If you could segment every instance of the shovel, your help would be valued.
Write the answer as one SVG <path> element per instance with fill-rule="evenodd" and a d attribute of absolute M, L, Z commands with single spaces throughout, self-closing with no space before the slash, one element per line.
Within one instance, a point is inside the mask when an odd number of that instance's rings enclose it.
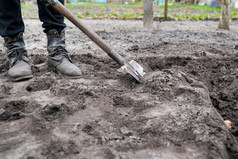
<path fill-rule="evenodd" d="M 80 20 L 69 11 L 66 7 L 56 0 L 47 0 L 48 3 L 52 6 L 59 12 L 63 15 L 69 20 L 85 34 L 93 41 L 103 50 L 115 61 L 121 66 L 122 70 L 123 70 L 127 73 L 128 73 L 132 76 L 140 83 L 142 82 L 142 77 L 143 77 L 145 73 L 143 69 L 136 61 L 132 60 L 129 62 L 128 62 L 121 56 L 117 53 L 113 51 L 111 47 L 99 36 L 93 31 L 85 26 Z"/>

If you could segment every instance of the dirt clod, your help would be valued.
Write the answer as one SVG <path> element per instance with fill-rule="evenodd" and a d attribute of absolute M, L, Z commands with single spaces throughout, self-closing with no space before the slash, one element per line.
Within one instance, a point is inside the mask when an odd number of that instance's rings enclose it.
<path fill-rule="evenodd" d="M 27 85 L 26 89 L 28 92 L 32 92 L 39 91 L 48 90 L 53 84 L 54 86 L 55 81 L 54 79 L 47 77 L 45 78 L 36 78 Z"/>
<path fill-rule="evenodd" d="M 59 141 L 51 141 L 48 146 L 44 147 L 43 148 L 42 154 L 43 156 L 47 156 L 47 158 L 52 159 L 53 159 L 57 158 L 62 159 L 71 154 L 78 154 L 80 153 L 77 145 L 72 141 L 65 142 Z"/>
<path fill-rule="evenodd" d="M 46 105 L 42 111 L 41 113 L 43 117 L 45 120 L 50 121 L 57 119 L 61 119 L 66 115 L 72 114 L 72 112 L 69 107 L 64 104 L 56 105 L 52 104 L 54 105 Z"/>
<path fill-rule="evenodd" d="M 3 110 L 1 114 L 0 115 L 0 121 L 8 121 L 17 120 L 22 118 L 26 115 L 23 114 L 26 112 L 26 107 L 28 106 L 28 102 L 27 102 L 23 100 L 14 100 L 9 102 L 8 102 L 4 104 L 3 103 L 3 108 L 0 108 Z"/>

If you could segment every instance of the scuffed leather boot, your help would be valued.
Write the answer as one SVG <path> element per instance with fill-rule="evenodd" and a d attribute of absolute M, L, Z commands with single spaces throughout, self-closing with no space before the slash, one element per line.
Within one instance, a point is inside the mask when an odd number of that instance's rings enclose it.
<path fill-rule="evenodd" d="M 23 33 L 19 33 L 17 37 L 13 39 L 12 39 L 8 37 L 4 37 L 4 41 L 5 41 L 4 45 L 7 49 L 8 57 L 10 61 L 10 68 L 8 71 L 8 75 L 12 81 L 17 81 L 29 79 L 33 77 L 32 73 L 31 68 L 28 63 L 29 61 L 26 50 L 25 51 L 25 46 L 23 38 Z"/>
<path fill-rule="evenodd" d="M 73 64 L 70 58 L 66 49 L 65 48 L 65 30 L 62 31 L 60 35 L 56 29 L 54 29 L 47 32 L 47 37 L 48 41 L 47 48 L 49 54 L 48 57 L 48 66 L 53 69 L 70 78 L 79 78 L 82 74 L 80 70 L 77 66 Z"/>

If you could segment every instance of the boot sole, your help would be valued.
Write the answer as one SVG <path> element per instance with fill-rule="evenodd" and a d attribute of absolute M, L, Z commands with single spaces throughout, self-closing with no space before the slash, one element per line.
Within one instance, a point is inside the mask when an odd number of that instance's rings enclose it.
<path fill-rule="evenodd" d="M 25 76 L 14 78 L 10 78 L 10 80 L 14 82 L 26 80 L 34 77 L 32 76 L 34 75 L 27 75 L 29 76 Z"/>
<path fill-rule="evenodd" d="M 66 78 L 71 79 L 78 79 L 82 77 L 82 75 L 78 76 L 69 76 L 61 74 Z"/>
<path fill-rule="evenodd" d="M 68 76 L 63 74 L 55 68 L 50 66 L 48 66 L 48 68 L 49 70 L 54 72 L 68 79 L 78 79 L 82 77 L 82 74 L 78 76 Z"/>

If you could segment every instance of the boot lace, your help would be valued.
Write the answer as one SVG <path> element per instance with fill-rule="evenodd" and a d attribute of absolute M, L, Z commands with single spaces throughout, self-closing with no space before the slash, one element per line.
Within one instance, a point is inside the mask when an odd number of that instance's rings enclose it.
<path fill-rule="evenodd" d="M 24 49 L 21 48 L 14 50 L 10 52 L 9 51 L 8 57 L 11 58 L 15 58 L 17 60 L 24 60 L 23 57 L 23 56 L 27 57 L 27 51 Z"/>
<path fill-rule="evenodd" d="M 27 52 L 26 50 L 22 48 L 17 48 L 19 49 L 11 50 L 10 51 L 8 54 L 8 56 L 10 60 L 10 67 L 12 67 L 15 63 L 16 61 L 20 61 L 22 60 L 26 62 L 30 61 L 28 59 Z"/>
<path fill-rule="evenodd" d="M 62 55 L 63 56 L 67 58 L 69 58 L 68 51 L 62 46 L 57 46 L 51 53 L 50 51 L 50 56 Z"/>

